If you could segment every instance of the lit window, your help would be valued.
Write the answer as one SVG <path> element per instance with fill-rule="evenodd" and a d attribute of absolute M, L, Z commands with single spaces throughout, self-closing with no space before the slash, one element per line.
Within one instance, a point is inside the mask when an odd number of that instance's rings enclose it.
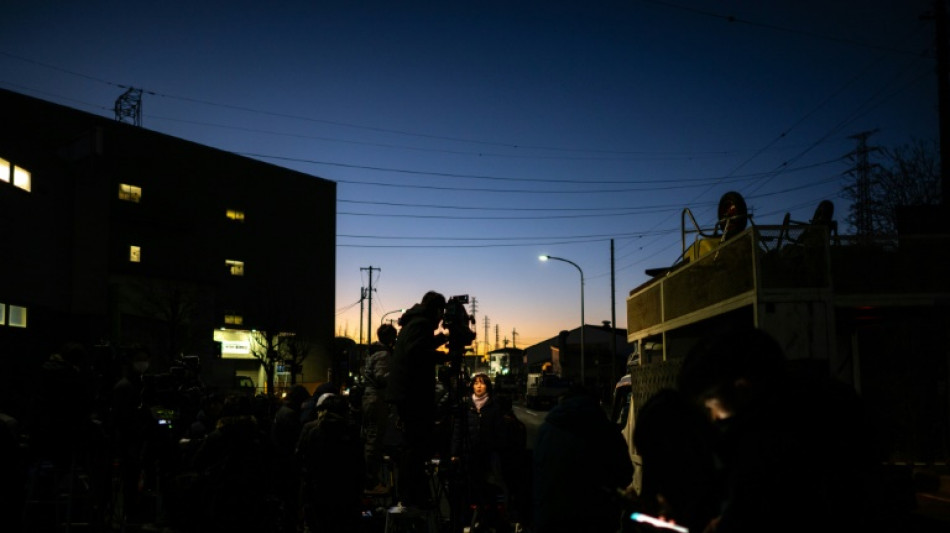
<path fill-rule="evenodd" d="M 31 192 L 31 173 L 28 171 L 16 165 L 13 172 L 13 185 L 26 191 Z"/>
<path fill-rule="evenodd" d="M 130 262 L 134 262 L 136 263 L 141 262 L 141 248 L 138 246 L 130 245 L 129 260 Z"/>
<path fill-rule="evenodd" d="M 230 274 L 234 276 L 244 276 L 244 264 L 242 261 L 230 260 L 226 260 L 226 264 L 230 270 Z"/>
<path fill-rule="evenodd" d="M 127 184 L 119 184 L 119 199 L 136 203 L 140 202 L 142 192 L 141 187 Z"/>
<path fill-rule="evenodd" d="M 12 327 L 18 327 L 23 328 L 27 327 L 27 308 L 19 306 L 11 305 L 9 307 L 8 325 Z"/>
<path fill-rule="evenodd" d="M 243 317 L 240 315 L 226 314 L 224 320 L 225 324 L 234 325 L 243 325 Z"/>
<path fill-rule="evenodd" d="M 0 303 L 0 326 L 5 325 L 6 325 L 6 305 L 2 303 Z"/>
<path fill-rule="evenodd" d="M 226 213 L 227 218 L 237 221 L 242 222 L 244 221 L 245 216 L 243 211 L 228 209 Z"/>
<path fill-rule="evenodd" d="M 0 158 L 0 181 L 10 183 L 10 171 L 11 167 L 9 162 L 4 159 Z"/>

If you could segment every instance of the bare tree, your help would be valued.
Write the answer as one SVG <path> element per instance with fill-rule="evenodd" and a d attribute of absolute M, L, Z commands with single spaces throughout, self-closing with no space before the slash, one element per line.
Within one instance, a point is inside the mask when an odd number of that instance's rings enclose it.
<path fill-rule="evenodd" d="M 265 371 L 266 383 L 266 390 L 268 394 L 274 394 L 275 390 L 275 375 L 277 364 L 282 360 L 281 353 L 283 346 L 283 341 L 288 337 L 278 332 L 263 330 L 253 330 L 250 336 L 251 341 L 250 352 L 252 356 L 260 362 Z"/>
<path fill-rule="evenodd" d="M 291 385 L 296 384 L 296 378 L 298 374 L 302 372 L 303 361 L 309 356 L 312 349 L 312 343 L 304 337 L 298 334 L 290 334 L 285 336 L 283 340 L 284 348 L 284 356 L 285 364 L 289 365 L 290 369 L 290 381 Z"/>
<path fill-rule="evenodd" d="M 902 206 L 931 205 L 939 204 L 941 200 L 939 165 L 939 159 L 936 143 L 918 140 L 892 149 L 879 149 L 882 161 L 870 168 L 870 181 L 867 194 L 861 194 L 860 184 L 857 180 L 844 188 L 844 195 L 852 202 L 847 220 L 853 229 L 858 226 L 858 214 L 865 208 L 870 215 L 872 231 L 876 235 L 895 235 L 897 231 L 897 208 Z"/>
<path fill-rule="evenodd" d="M 126 314 L 124 340 L 148 345 L 162 367 L 166 366 L 180 356 L 189 351 L 202 353 L 205 348 L 197 339 L 203 325 L 200 309 L 207 296 L 202 294 L 201 288 L 187 283 L 157 279 L 130 279 L 120 284 L 119 290 L 122 311 Z"/>
<path fill-rule="evenodd" d="M 278 366 L 282 366 L 289 371 L 290 384 L 296 384 L 297 375 L 302 373 L 304 360 L 311 356 L 315 349 L 315 344 L 307 332 L 303 301 L 295 298 L 289 298 L 280 303 L 275 296 L 280 288 L 272 286 L 271 290 L 264 291 L 254 298 L 252 323 L 254 328 L 251 334 L 251 355 L 261 363 L 265 373 L 268 394 L 276 393 L 275 384 Z"/>

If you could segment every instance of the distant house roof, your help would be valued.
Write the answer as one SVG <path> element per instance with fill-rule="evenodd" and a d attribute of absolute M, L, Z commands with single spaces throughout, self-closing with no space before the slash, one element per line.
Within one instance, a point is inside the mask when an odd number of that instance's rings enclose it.
<path fill-rule="evenodd" d="M 536 365 L 551 360 L 551 348 L 560 348 L 563 342 L 564 347 L 571 346 L 579 346 L 581 341 L 581 327 L 563 333 L 567 335 L 561 341 L 562 335 L 555 336 L 526 348 L 527 360 L 527 365 Z M 589 350 L 595 347 L 599 349 L 611 344 L 611 333 L 602 326 L 595 326 L 587 324 L 584 331 L 585 349 Z M 632 346 L 627 341 L 627 333 L 625 329 L 616 329 L 614 332 L 618 354 L 628 356 L 632 351 Z"/>

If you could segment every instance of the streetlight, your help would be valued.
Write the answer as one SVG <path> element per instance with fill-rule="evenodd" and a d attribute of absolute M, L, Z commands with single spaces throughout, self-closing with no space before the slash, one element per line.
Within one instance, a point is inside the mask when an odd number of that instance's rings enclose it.
<path fill-rule="evenodd" d="M 573 265 L 580 272 L 581 286 L 581 357 L 581 381 L 582 385 L 586 385 L 585 374 L 585 340 L 584 293 L 584 276 L 583 271 L 579 265 L 569 260 L 558 257 L 546 255 L 539 256 L 540 261 L 554 260 L 561 261 Z"/>
<path fill-rule="evenodd" d="M 386 316 L 387 316 L 394 313 L 403 313 L 407 310 L 405 309 L 397 309 L 383 314 L 380 321 L 380 325 L 383 325 Z"/>

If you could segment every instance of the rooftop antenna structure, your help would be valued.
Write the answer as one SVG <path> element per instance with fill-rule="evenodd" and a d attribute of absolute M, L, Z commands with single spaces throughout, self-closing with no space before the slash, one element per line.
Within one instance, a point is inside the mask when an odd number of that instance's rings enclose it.
<path fill-rule="evenodd" d="M 142 90 L 129 87 L 115 102 L 115 117 L 116 121 L 132 124 L 136 126 L 141 126 L 141 113 L 142 101 L 141 103 Z"/>

